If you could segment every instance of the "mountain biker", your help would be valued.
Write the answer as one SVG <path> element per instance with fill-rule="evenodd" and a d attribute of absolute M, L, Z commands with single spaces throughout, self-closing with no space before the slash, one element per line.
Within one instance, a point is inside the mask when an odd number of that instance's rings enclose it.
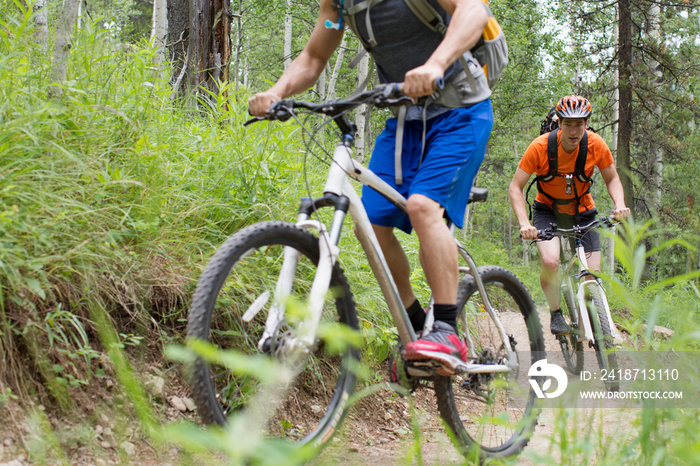
<path fill-rule="evenodd" d="M 481 0 L 430 0 L 433 6 L 449 23 L 445 37 L 424 25 L 411 11 L 403 0 L 383 0 L 362 11 L 355 13 L 353 17 L 360 39 L 375 60 L 380 82 L 404 82 L 404 94 L 417 99 L 417 104 L 397 111 L 398 118 L 390 118 L 376 141 L 369 168 L 408 199 L 406 215 L 371 188 L 363 187 L 362 199 L 416 333 L 423 330 L 426 314 L 412 290 L 408 260 L 393 230 L 398 228 L 409 234 L 415 228 L 420 244 L 420 259 L 436 303 L 433 307 L 434 326 L 405 348 L 405 359 L 433 359 L 442 363 L 442 369 L 449 375 L 466 356 L 466 346 L 455 336 L 457 312 L 458 257 L 455 242 L 443 218 L 448 217 L 456 226 L 461 227 L 472 182 L 482 162 L 493 122 L 489 88 L 483 70 L 469 51 L 479 40 L 487 23 L 487 13 Z M 305 48 L 270 89 L 256 94 L 249 101 L 249 112 L 262 117 L 273 102 L 304 91 L 314 84 L 342 39 L 343 29 L 326 27 L 332 23 L 336 27 L 349 19 L 342 5 L 330 0 L 321 0 L 319 19 Z M 449 85 L 458 100 L 427 98 L 433 91 L 434 82 L 443 76 L 447 85 L 442 94 L 446 96 Z M 468 65 L 469 77 L 464 71 L 462 62 Z M 396 142 L 396 133 L 404 135 Z"/>
<path fill-rule="evenodd" d="M 593 199 L 589 191 L 594 168 L 598 167 L 614 205 L 613 216 L 620 220 L 626 219 L 630 211 L 625 205 L 623 189 L 609 148 L 601 137 L 587 129 L 592 107 L 586 98 L 576 95 L 561 97 L 556 107 L 560 128 L 556 136 L 557 174 L 549 177 L 548 140 L 550 134 L 544 134 L 535 139 L 524 153 L 509 187 L 509 197 L 520 226 L 520 234 L 525 239 L 537 239 L 537 230 L 549 228 L 551 223 L 556 223 L 561 229 L 590 223 L 597 214 Z M 567 335 L 570 330 L 560 310 L 560 283 L 558 273 L 560 249 L 559 237 L 537 243 L 542 265 L 540 282 L 550 309 L 551 331 L 554 335 Z M 599 270 L 601 258 L 598 232 L 594 230 L 584 235 L 582 239 L 590 270 Z M 528 219 L 527 208 L 523 190 L 533 173 L 538 177 L 538 192 L 532 207 L 532 225 Z M 585 156 L 585 176 L 574 176 L 576 163 L 587 138 L 587 152 Z"/>

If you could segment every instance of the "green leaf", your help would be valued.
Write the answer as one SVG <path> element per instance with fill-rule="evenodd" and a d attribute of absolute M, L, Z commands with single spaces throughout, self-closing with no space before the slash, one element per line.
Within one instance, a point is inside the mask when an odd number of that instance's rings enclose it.
<path fill-rule="evenodd" d="M 23 280 L 29 289 L 37 295 L 42 299 L 46 299 L 46 295 L 43 289 L 39 280 L 27 277 L 23 277 Z"/>

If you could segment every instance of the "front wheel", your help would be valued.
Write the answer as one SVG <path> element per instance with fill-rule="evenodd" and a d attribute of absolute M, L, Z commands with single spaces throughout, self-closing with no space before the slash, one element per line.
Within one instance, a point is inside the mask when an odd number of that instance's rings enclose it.
<path fill-rule="evenodd" d="M 605 382 L 606 388 L 611 391 L 619 391 L 619 381 L 615 377 L 618 367 L 612 330 L 608 321 L 604 295 L 601 289 L 597 285 L 588 287 L 591 299 L 587 303 L 594 329 L 594 347 L 600 368 L 606 371 L 607 375 Z"/>
<path fill-rule="evenodd" d="M 473 343 L 469 363 L 492 364 L 506 364 L 510 350 L 516 352 L 517 365 L 508 372 L 473 374 L 460 374 L 450 377 L 435 377 L 435 388 L 439 410 L 446 423 L 452 431 L 457 448 L 469 459 L 482 460 L 488 457 L 507 457 L 517 454 L 527 443 L 534 429 L 539 411 L 534 392 L 527 379 L 530 366 L 535 362 L 544 358 L 544 341 L 537 311 L 525 286 L 511 272 L 499 267 L 488 266 L 477 269 L 489 300 L 508 337 L 504 342 L 494 320 L 488 312 L 473 277 L 467 273 L 460 281 L 457 304 L 460 310 L 459 323 L 461 336 L 470 338 Z"/>
<path fill-rule="evenodd" d="M 570 329 L 570 333 L 566 335 L 557 336 L 562 352 L 563 357 L 570 372 L 575 375 L 580 375 L 584 361 L 583 344 L 579 339 L 579 332 L 578 311 L 575 305 L 574 295 L 570 281 L 562 287 L 562 311 L 566 321 Z"/>
<path fill-rule="evenodd" d="M 358 331 L 358 321 L 351 291 L 342 270 L 336 262 L 334 267 L 319 329 L 336 336 L 333 342 L 317 339 L 312 348 L 302 347 L 296 338 L 306 313 L 304 308 L 319 260 L 318 239 L 308 231 L 289 223 L 279 222 L 263 222 L 246 228 L 231 236 L 214 254 L 201 277 L 194 294 L 188 319 L 188 337 L 209 341 L 221 350 L 230 350 L 230 360 L 241 355 L 250 356 L 247 363 L 224 364 L 224 352 L 213 363 L 200 357 L 195 360 L 191 378 L 191 392 L 204 423 L 226 425 L 229 416 L 244 409 L 256 411 L 251 415 L 265 436 L 278 437 L 301 443 L 322 444 L 330 438 L 345 412 L 345 403 L 354 390 L 359 356 L 358 349 L 350 345 L 339 345 L 337 336 L 348 333 L 332 329 L 344 327 Z M 277 300 L 275 293 L 286 250 L 298 252 L 298 260 L 289 289 L 289 298 Z M 287 311 L 279 323 L 266 322 L 271 306 L 284 305 Z M 274 378 L 280 374 L 290 374 L 286 380 L 271 382 L 259 369 L 264 366 L 272 368 Z M 273 331 L 269 338 L 261 339 L 266 326 Z M 246 424 L 251 432 L 256 426 Z"/>

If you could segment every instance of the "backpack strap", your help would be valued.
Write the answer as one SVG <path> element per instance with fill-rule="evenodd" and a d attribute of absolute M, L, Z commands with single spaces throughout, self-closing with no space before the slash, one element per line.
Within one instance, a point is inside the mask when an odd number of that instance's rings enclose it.
<path fill-rule="evenodd" d="M 369 51 L 372 47 L 376 45 L 376 41 L 370 19 L 369 11 L 371 7 L 376 5 L 384 0 L 364 0 L 357 2 L 353 0 L 335 0 L 332 5 L 341 12 L 341 18 L 343 14 L 347 24 L 355 34 L 365 50 Z M 366 27 L 369 36 L 369 40 L 365 41 L 358 32 L 355 15 L 363 11 L 366 11 L 365 19 Z M 356 58 L 358 62 L 362 54 L 358 54 Z"/>
<path fill-rule="evenodd" d="M 447 28 L 438 12 L 425 0 L 404 0 L 406 4 L 416 17 L 417 17 L 427 26 L 431 29 L 438 32 L 443 36 L 446 34 Z"/>
<path fill-rule="evenodd" d="M 405 121 L 405 117 L 407 110 L 406 104 L 399 107 L 397 119 L 397 123 L 395 145 L 394 163 L 395 165 L 395 182 L 398 186 L 403 184 L 402 169 L 402 152 Z"/>
<path fill-rule="evenodd" d="M 587 156 L 588 144 L 588 139 L 587 132 L 585 132 L 579 145 L 579 151 L 577 157 L 574 174 L 579 180 L 584 183 L 591 183 L 591 178 L 585 175 L 585 170 Z"/>
<path fill-rule="evenodd" d="M 541 176 L 539 181 L 544 182 L 551 181 L 558 174 L 558 136 L 559 130 L 555 131 L 551 131 L 548 136 L 547 144 L 548 171 L 547 175 Z"/>

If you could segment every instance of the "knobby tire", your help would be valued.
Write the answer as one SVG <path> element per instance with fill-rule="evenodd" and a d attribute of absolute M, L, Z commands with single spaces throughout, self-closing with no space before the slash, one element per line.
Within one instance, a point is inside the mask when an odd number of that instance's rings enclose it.
<path fill-rule="evenodd" d="M 594 328 L 594 336 L 595 340 L 594 347 L 600 368 L 606 370 L 612 377 L 607 377 L 605 381 L 606 388 L 611 391 L 619 391 L 619 380 L 615 379 L 615 375 L 613 371 L 617 371 L 618 367 L 613 335 L 607 317 L 604 301 L 604 296 L 601 290 L 596 286 L 589 287 L 591 298 L 587 305 L 592 306 L 590 313 Z"/>
<path fill-rule="evenodd" d="M 532 363 L 544 357 L 544 340 L 538 314 L 526 287 L 510 272 L 500 267 L 486 266 L 478 269 L 488 296 L 507 334 L 515 338 L 507 343 L 512 347 L 517 346 L 519 365 L 518 370 L 498 375 L 469 374 L 435 378 L 435 390 L 440 413 L 450 430 L 456 447 L 470 461 L 483 461 L 489 457 L 508 457 L 517 454 L 527 444 L 536 424 L 539 408 L 534 392 L 527 380 L 527 373 Z M 482 302 L 474 279 L 469 273 L 460 280 L 457 304 L 460 311 L 460 332 L 469 331 L 483 363 L 493 363 L 506 355 L 507 350 L 495 333 L 495 327 Z M 504 417 L 513 424 L 504 426 L 502 421 Z"/>
<path fill-rule="evenodd" d="M 290 223 L 280 222 L 262 222 L 248 227 L 232 235 L 213 255 L 199 281 L 193 297 L 188 322 L 187 337 L 210 341 L 222 349 L 232 349 L 250 355 L 265 356 L 272 361 L 283 362 L 268 353 L 260 352 L 257 347 L 272 298 L 251 322 L 244 322 L 240 317 L 265 290 L 273 296 L 285 246 L 294 248 L 302 254 L 295 275 L 292 297 L 304 304 L 319 261 L 318 239 L 308 231 Z M 271 400 L 280 402 L 270 408 L 269 422 L 263 427 L 265 436 L 285 438 L 301 444 L 321 445 L 328 441 L 345 414 L 346 402 L 355 389 L 356 371 L 360 358 L 358 348 L 348 345 L 338 353 L 329 354 L 323 341 L 318 341 L 311 355 L 295 362 L 294 381 Z M 213 364 L 202 358 L 196 358 L 191 374 L 191 392 L 202 420 L 206 424 L 226 425 L 229 416 L 260 403 L 258 396 L 271 389 L 248 374 L 235 373 L 227 367 Z M 342 268 L 336 263 L 332 273 L 329 295 L 326 299 L 322 319 L 358 330 L 358 320 L 352 294 Z M 296 330 L 294 324 L 287 322 L 278 334 L 282 339 Z M 288 303 L 288 315 L 292 303 Z"/>

